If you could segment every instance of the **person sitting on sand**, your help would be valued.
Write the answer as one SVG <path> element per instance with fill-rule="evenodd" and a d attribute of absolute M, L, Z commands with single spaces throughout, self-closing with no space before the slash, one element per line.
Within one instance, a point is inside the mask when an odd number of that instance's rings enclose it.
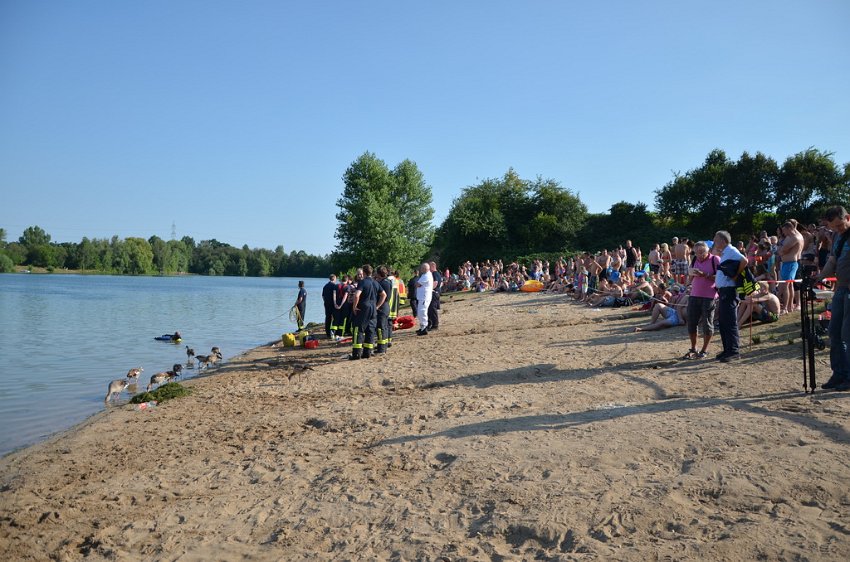
<path fill-rule="evenodd" d="M 743 326 L 752 319 L 759 320 L 763 323 L 772 323 L 779 320 L 780 302 L 777 296 L 771 293 L 767 282 L 760 280 L 758 290 L 745 298 L 738 307 L 738 322 L 739 326 Z"/>
<path fill-rule="evenodd" d="M 593 296 L 589 299 L 588 306 L 593 307 L 613 307 L 618 299 L 623 299 L 623 289 L 618 285 L 613 283 L 608 285 L 607 289 Z"/>
<path fill-rule="evenodd" d="M 628 292 L 626 296 L 636 302 L 647 302 L 653 297 L 654 293 L 653 286 L 642 276 Z"/>
<path fill-rule="evenodd" d="M 678 311 L 676 307 L 659 303 L 652 309 L 651 319 L 649 323 L 635 328 L 633 332 L 654 331 L 685 324 L 684 312 L 684 308 Z"/>

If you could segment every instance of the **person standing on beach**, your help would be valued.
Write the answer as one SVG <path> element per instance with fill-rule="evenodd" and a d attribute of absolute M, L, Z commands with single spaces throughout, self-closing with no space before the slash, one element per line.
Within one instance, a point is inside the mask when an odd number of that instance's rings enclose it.
<path fill-rule="evenodd" d="M 428 316 L 428 312 L 433 291 L 434 282 L 434 278 L 431 274 L 429 263 L 423 263 L 420 267 L 419 271 L 420 275 L 415 284 L 417 315 L 420 327 L 416 334 L 422 336 L 427 335 L 429 322 Z"/>
<path fill-rule="evenodd" d="M 322 296 L 325 313 L 325 331 L 328 339 L 332 339 L 333 332 L 334 304 L 334 299 L 337 288 L 336 275 L 332 273 L 329 277 L 329 282 L 324 285 L 322 292 Z"/>
<path fill-rule="evenodd" d="M 716 273 L 715 284 L 719 297 L 717 306 L 720 335 L 724 351 L 717 355 L 717 359 L 723 362 L 728 362 L 739 358 L 739 334 L 737 318 L 738 295 L 737 288 L 737 278 L 748 264 L 747 260 L 731 243 L 731 235 L 726 231 L 718 231 L 715 235 L 713 249 L 720 259 L 720 264 Z"/>
<path fill-rule="evenodd" d="M 332 327 L 337 342 L 350 330 L 349 325 L 350 307 L 349 290 L 351 278 L 348 274 L 343 278 L 343 282 L 338 285 L 334 295 L 334 324 Z"/>
<path fill-rule="evenodd" d="M 352 354 L 349 359 L 369 359 L 375 346 L 377 322 L 377 308 L 382 306 L 387 296 L 383 289 L 372 277 L 372 267 L 367 264 L 358 270 L 357 285 L 352 306 L 353 319 L 352 324 Z"/>
<path fill-rule="evenodd" d="M 690 343 L 690 348 L 684 359 L 702 359 L 706 357 L 707 351 L 714 329 L 715 300 L 716 296 L 715 279 L 720 260 L 717 256 L 711 254 L 705 242 L 699 241 L 694 246 L 695 257 L 689 272 L 689 282 L 691 286 L 687 310 L 687 326 Z M 702 330 L 703 342 L 700 352 L 696 352 L 697 332 L 698 327 Z"/>
<path fill-rule="evenodd" d="M 430 262 L 429 265 L 433 281 L 432 297 L 428 309 L 428 330 L 437 330 L 439 326 L 440 294 L 441 294 L 443 278 L 439 271 L 435 262 Z"/>
<path fill-rule="evenodd" d="M 782 314 L 790 313 L 793 309 L 794 291 L 793 282 L 796 278 L 798 263 L 802 253 L 804 240 L 798 231 L 795 223 L 789 220 L 783 223 L 781 230 L 785 237 L 779 250 L 779 254 L 781 259 L 779 293 Z"/>
<path fill-rule="evenodd" d="M 672 262 L 673 275 L 677 283 L 683 283 L 688 274 L 688 266 L 691 252 L 690 248 L 687 244 L 685 239 L 681 240 L 675 237 L 672 240 L 674 245 L 672 250 L 673 264 Z"/>
<path fill-rule="evenodd" d="M 417 288 L 418 280 L 421 274 L 420 268 L 414 268 L 411 278 L 407 285 L 407 291 L 409 303 L 412 311 L 412 316 L 417 317 L 418 313 Z"/>
<path fill-rule="evenodd" d="M 388 268 L 382 265 L 378 267 L 376 274 L 377 276 L 377 282 L 383 290 L 386 296 L 382 304 L 377 307 L 377 346 L 375 350 L 376 354 L 386 353 L 391 335 L 391 322 L 390 318 L 391 302 L 393 299 L 393 283 L 389 278 Z"/>
<path fill-rule="evenodd" d="M 635 279 L 635 271 L 637 263 L 637 252 L 633 245 L 631 240 L 627 240 L 625 247 L 625 264 L 626 270 L 625 281 L 628 283 L 633 283 Z"/>
<path fill-rule="evenodd" d="M 850 390 L 850 242 L 850 215 L 842 205 L 828 209 L 824 217 L 827 226 L 834 234 L 831 252 L 817 280 L 822 282 L 824 278 L 833 276 L 837 277 L 831 308 L 831 317 L 829 325 L 830 349 L 830 365 L 833 373 L 828 381 L 820 386 L 824 389 L 843 391 Z"/>
<path fill-rule="evenodd" d="M 304 320 L 306 312 L 306 305 L 307 293 L 304 287 L 304 280 L 298 282 L 299 289 L 296 301 L 294 307 L 297 311 L 297 325 L 298 331 L 302 330 L 304 326 Z"/>

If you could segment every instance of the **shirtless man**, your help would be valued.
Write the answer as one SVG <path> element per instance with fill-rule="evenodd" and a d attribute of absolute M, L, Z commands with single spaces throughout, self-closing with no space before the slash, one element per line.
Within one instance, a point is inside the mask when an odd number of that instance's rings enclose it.
<path fill-rule="evenodd" d="M 778 298 L 770 292 L 768 282 L 761 281 L 759 284 L 759 289 L 744 299 L 739 306 L 738 313 L 738 322 L 741 327 L 745 325 L 751 317 L 766 323 L 778 322 L 780 309 L 780 302 Z"/>
<path fill-rule="evenodd" d="M 687 276 L 689 267 L 691 250 L 685 240 L 680 241 L 675 236 L 672 240 L 673 243 L 672 254 L 673 261 L 672 266 L 672 273 L 675 280 L 679 283 L 684 283 Z"/>
<path fill-rule="evenodd" d="M 612 258 L 607 249 L 605 249 L 597 256 L 596 261 L 601 268 L 599 275 L 600 279 L 608 280 L 608 272 L 612 262 Z"/>
<path fill-rule="evenodd" d="M 778 249 L 781 260 L 780 273 L 779 296 L 781 307 L 781 313 L 785 314 L 791 311 L 794 295 L 793 281 L 796 277 L 798 266 L 798 262 L 801 256 L 803 248 L 803 238 L 797 230 L 795 224 L 790 221 L 786 221 L 781 227 L 785 238 L 780 248 Z"/>
<path fill-rule="evenodd" d="M 653 278 L 657 278 L 660 271 L 660 248 L 658 244 L 655 244 L 651 250 L 648 255 L 648 262 L 650 269 L 650 273 L 652 274 Z"/>
<path fill-rule="evenodd" d="M 637 264 L 637 257 L 636 250 L 633 246 L 631 240 L 627 240 L 625 247 L 625 265 L 626 269 L 625 278 L 625 283 L 635 283 L 635 271 Z"/>
<path fill-rule="evenodd" d="M 589 256 L 585 263 L 585 266 L 588 272 L 587 293 L 585 300 L 592 296 L 596 291 L 598 287 L 599 275 L 602 270 L 602 266 L 598 262 L 598 260 L 593 258 L 593 256 Z"/>

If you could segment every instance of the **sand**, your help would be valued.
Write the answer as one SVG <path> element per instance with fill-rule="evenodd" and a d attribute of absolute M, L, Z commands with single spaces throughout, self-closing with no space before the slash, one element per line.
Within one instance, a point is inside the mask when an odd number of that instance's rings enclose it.
<path fill-rule="evenodd" d="M 688 348 L 683 328 L 634 335 L 632 328 L 646 319 L 628 310 L 591 311 L 554 294 L 463 295 L 445 304 L 441 329 L 424 337 L 399 332 L 389 355 L 355 363 L 342 360 L 348 349 L 324 342 L 314 351 L 261 347 L 224 365 L 217 374 L 188 382 L 194 393 L 145 413 L 120 405 L 45 443 L 8 455 L 0 461 L 0 560 L 84 559 L 219 560 L 340 559 L 413 560 L 753 560 L 850 559 L 850 393 L 802 394 L 800 348 L 786 342 L 797 333 L 794 317 L 753 331 L 763 339 L 734 364 L 677 360 Z M 310 361 L 314 368 L 288 380 L 292 362 Z M 821 377 L 828 376 L 827 354 L 817 356 Z"/>

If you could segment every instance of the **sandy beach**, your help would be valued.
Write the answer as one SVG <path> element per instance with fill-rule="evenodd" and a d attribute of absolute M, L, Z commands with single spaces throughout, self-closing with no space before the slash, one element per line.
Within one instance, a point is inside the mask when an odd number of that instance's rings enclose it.
<path fill-rule="evenodd" d="M 362 559 L 393 560 L 850 560 L 850 395 L 842 393 L 803 394 L 797 318 L 752 329 L 762 342 L 744 349 L 744 359 L 732 364 L 677 359 L 688 349 L 684 327 L 652 333 L 631 333 L 646 318 L 627 309 L 591 310 L 554 295 L 530 294 L 462 295 L 445 300 L 441 330 L 419 338 L 410 330 L 398 333 L 389 355 L 355 362 L 343 360 L 349 349 L 325 342 L 315 351 L 265 346 L 228 362 L 213 375 L 188 382 L 194 393 L 145 413 L 127 405 L 114 407 L 72 430 L 0 459 L 0 560 L 91 559 L 199 560 Z M 292 362 L 309 362 L 314 368 L 289 379 Z M 827 353 L 817 355 L 820 380 L 829 377 Z"/>

